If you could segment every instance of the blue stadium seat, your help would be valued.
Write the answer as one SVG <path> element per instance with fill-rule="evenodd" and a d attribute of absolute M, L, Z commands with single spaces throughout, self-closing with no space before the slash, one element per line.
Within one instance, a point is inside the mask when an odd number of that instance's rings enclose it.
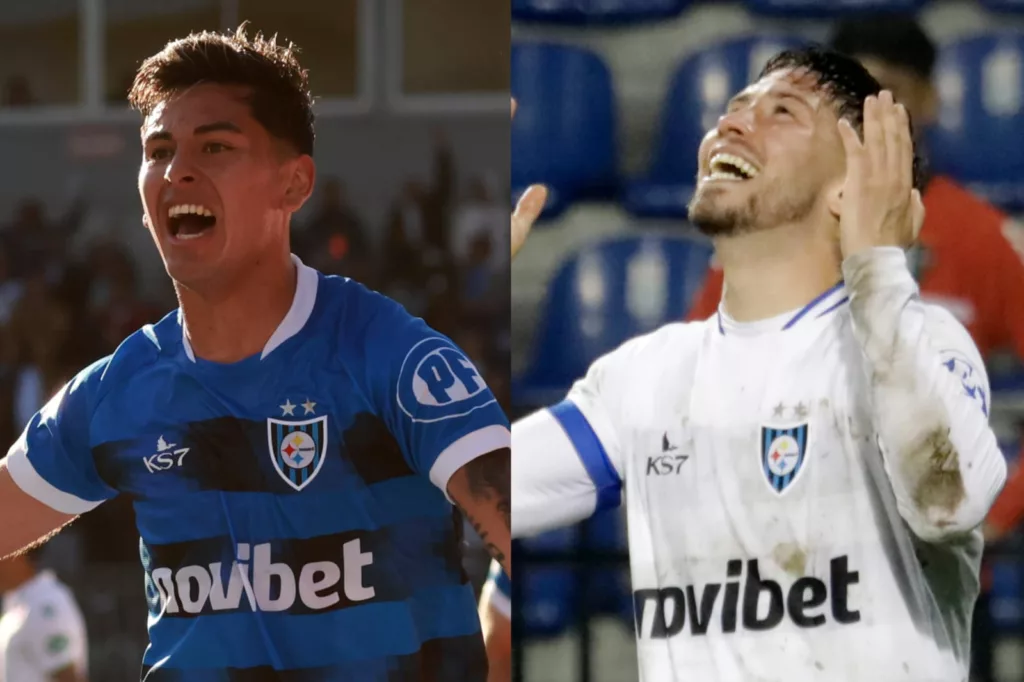
<path fill-rule="evenodd" d="M 980 4 L 987 9 L 991 11 L 1002 12 L 1020 12 L 1024 11 L 1024 0 L 980 0 Z"/>
<path fill-rule="evenodd" d="M 933 169 L 957 178 L 994 203 L 1011 211 L 1024 207 L 1024 108 L 1024 35 L 1008 32 L 974 37 L 947 45 L 941 51 L 936 73 L 942 105 L 939 124 L 930 131 L 929 148 Z"/>
<path fill-rule="evenodd" d="M 861 12 L 883 12 L 887 11 L 900 12 L 912 12 L 921 8 L 928 0 L 745 0 L 749 10 L 758 14 L 798 18 L 825 18 L 842 14 Z"/>
<path fill-rule="evenodd" d="M 991 581 L 989 601 L 989 613 L 993 629 L 998 632 L 1020 634 L 1024 633 L 1024 567 L 1018 559 L 1001 556 L 992 559 L 990 569 Z"/>
<path fill-rule="evenodd" d="M 576 200 L 613 197 L 618 188 L 618 163 L 615 104 L 610 72 L 599 56 L 585 49 L 548 43 L 523 43 L 513 45 L 511 56 L 512 92 L 519 103 L 511 134 L 513 196 L 517 197 L 530 183 L 546 183 L 551 191 L 547 212 L 549 217 Z"/>
<path fill-rule="evenodd" d="M 681 218 L 686 216 L 686 206 L 693 192 L 697 165 L 697 151 L 702 138 L 716 123 L 730 98 L 754 80 L 768 59 L 783 49 L 799 45 L 802 41 L 796 37 L 760 35 L 732 39 L 704 49 L 685 60 L 675 73 L 662 113 L 661 127 L 651 165 L 645 177 L 628 185 L 624 200 L 627 210 L 639 217 Z"/>
<path fill-rule="evenodd" d="M 1008 465 L 1013 466 L 1019 458 L 1022 446 L 1024 442 L 1019 432 L 1015 433 L 1011 432 L 1007 433 L 1000 432 L 998 435 L 1002 435 L 1003 437 L 998 438 L 998 444 L 1006 460 Z"/>
<path fill-rule="evenodd" d="M 1013 396 L 1024 396 L 1024 368 L 1018 367 L 1014 367 L 1006 371 L 1000 372 L 993 372 L 990 377 L 990 384 L 992 392 L 996 396 L 1003 394 Z"/>
<path fill-rule="evenodd" d="M 591 568 L 588 593 L 586 601 L 589 612 L 593 615 L 600 614 L 618 616 L 627 621 L 632 621 L 633 601 L 628 578 L 623 568 L 603 565 Z M 599 512 L 583 523 L 583 529 L 589 549 L 601 552 L 626 552 L 628 548 L 624 514 L 622 508 L 614 508 Z"/>
<path fill-rule="evenodd" d="M 612 568 L 602 565 L 570 567 L 558 564 L 550 565 L 535 563 L 521 573 L 523 582 L 521 592 L 523 624 L 527 635 L 533 637 L 557 636 L 576 624 L 579 614 L 577 603 L 584 571 L 588 573 L 587 591 L 583 604 L 586 616 L 613 615 L 629 622 L 633 620 L 633 600 L 624 566 Z M 583 532 L 586 538 L 585 549 L 603 552 L 626 551 L 626 537 L 622 509 L 617 508 L 600 512 L 578 525 L 545 533 L 538 536 L 517 541 L 516 555 L 524 549 L 538 554 L 547 552 L 572 554 L 577 551 Z"/>
<path fill-rule="evenodd" d="M 512 17 L 517 20 L 564 24 L 590 24 L 633 23 L 658 20 L 676 16 L 682 12 L 690 0 L 512 0 Z"/>
<path fill-rule="evenodd" d="M 577 592 L 576 570 L 557 566 L 546 566 L 534 564 L 529 569 L 516 574 L 523 576 L 519 594 L 522 602 L 521 611 L 526 636 L 539 637 L 555 636 L 562 633 L 574 623 L 576 615 L 574 611 Z M 578 535 L 578 526 L 548 532 L 535 537 L 516 541 L 519 546 L 532 552 L 570 552 L 575 549 Z"/>
<path fill-rule="evenodd" d="M 584 375 L 590 363 L 598 356 L 614 348 L 630 337 L 649 331 L 667 322 L 683 319 L 706 273 L 712 249 L 705 241 L 684 237 L 650 235 L 618 238 L 590 245 L 567 260 L 551 282 L 539 327 L 531 365 L 513 387 L 513 399 L 519 406 L 538 406 L 560 401 L 574 380 Z"/>

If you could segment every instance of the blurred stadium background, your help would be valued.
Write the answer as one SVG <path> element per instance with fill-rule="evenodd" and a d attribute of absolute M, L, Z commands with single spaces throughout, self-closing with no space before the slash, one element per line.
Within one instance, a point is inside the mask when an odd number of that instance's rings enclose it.
<path fill-rule="evenodd" d="M 939 48 L 936 78 L 942 105 L 931 153 L 934 171 L 948 174 L 1013 215 L 1024 212 L 1024 3 L 1017 0 L 962 1 L 868 0 L 765 0 L 692 2 L 688 0 L 513 0 L 512 93 L 520 103 L 512 134 L 512 194 L 533 182 L 546 182 L 553 188 L 553 200 L 512 268 L 513 406 L 515 416 L 559 400 L 594 358 L 629 337 L 683 317 L 706 273 L 711 248 L 685 224 L 685 205 L 692 190 L 697 142 L 717 118 L 728 98 L 755 77 L 768 56 L 793 42 L 824 41 L 833 18 L 870 9 L 914 11 Z M 606 513 L 580 526 L 529 540 L 516 547 L 513 591 L 516 656 L 513 679 L 531 682 L 628 682 L 637 678 L 623 517 Z M 990 590 L 989 603 L 978 607 L 987 632 L 975 638 L 978 680 L 1008 682 L 1024 681 L 1024 543 L 1017 533 L 991 550 L 983 578 Z M 995 390 L 993 420 L 1009 458 L 1016 458 L 1024 412 L 1024 377 L 1014 359 L 995 359 L 990 370 Z"/>
<path fill-rule="evenodd" d="M 296 42 L 317 96 L 318 189 L 294 227 L 295 251 L 308 263 L 325 271 L 352 276 L 397 298 L 463 346 L 508 406 L 508 178 L 509 0 L 437 0 L 34 0 L 27 2 L 0 2 L 0 442 L 11 444 L 34 411 L 78 369 L 113 350 L 124 335 L 175 307 L 172 289 L 142 221 L 136 179 L 140 154 L 137 114 L 126 109 L 125 94 L 139 63 L 170 40 L 197 30 L 227 30 L 248 19 L 252 28 Z M 48 545 L 42 558 L 74 587 L 89 625 L 92 681 L 136 681 L 146 640 L 146 608 L 131 501 L 119 498 L 80 519 Z M 486 571 L 486 557 L 474 548 L 466 562 L 478 584 Z"/>

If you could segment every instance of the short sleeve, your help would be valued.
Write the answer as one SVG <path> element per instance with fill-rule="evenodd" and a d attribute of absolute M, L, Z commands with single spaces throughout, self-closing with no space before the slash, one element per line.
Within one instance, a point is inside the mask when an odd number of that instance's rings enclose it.
<path fill-rule="evenodd" d="M 367 337 L 368 378 L 377 408 L 400 445 L 411 469 L 427 477 L 442 491 L 446 491 L 449 478 L 469 461 L 495 450 L 512 447 L 508 419 L 474 363 L 449 339 L 410 315 L 396 303 L 387 300 L 386 306 L 376 318 Z"/>
<path fill-rule="evenodd" d="M 550 409 L 563 428 L 599 491 L 608 486 L 620 487 L 625 468 L 621 445 L 623 402 L 635 380 L 641 349 L 649 342 L 651 335 L 633 338 L 594 362 L 585 376 L 574 384 L 565 401 Z M 598 509 L 617 506 L 598 502 Z"/>
<path fill-rule="evenodd" d="M 7 456 L 7 466 L 12 479 L 24 492 L 57 511 L 67 514 L 81 514 L 116 496 L 117 492 L 102 481 L 93 462 L 90 444 L 90 426 L 92 414 L 92 396 L 96 391 L 99 375 L 97 367 L 93 366 L 82 373 L 59 391 L 29 422 L 22 434 L 10 449 Z"/>
<path fill-rule="evenodd" d="M 564 401 L 518 420 L 513 427 L 512 504 L 512 533 L 515 538 L 529 537 L 585 519 L 597 511 L 617 507 L 621 504 L 625 465 L 621 444 L 625 431 L 622 421 L 622 400 L 628 400 L 630 382 L 635 381 L 638 355 L 651 336 L 632 339 L 593 363 L 584 377 L 575 383 Z"/>

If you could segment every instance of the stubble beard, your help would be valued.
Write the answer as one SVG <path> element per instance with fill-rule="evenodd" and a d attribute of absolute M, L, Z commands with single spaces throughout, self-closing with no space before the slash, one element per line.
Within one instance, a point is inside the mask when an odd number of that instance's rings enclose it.
<path fill-rule="evenodd" d="M 784 191 L 773 183 L 761 192 L 749 194 L 742 203 L 729 203 L 724 195 L 726 188 L 713 187 L 699 189 L 689 204 L 689 221 L 704 235 L 710 238 L 738 236 L 800 221 L 812 212 L 816 202 L 816 192 L 808 190 L 797 196 Z"/>

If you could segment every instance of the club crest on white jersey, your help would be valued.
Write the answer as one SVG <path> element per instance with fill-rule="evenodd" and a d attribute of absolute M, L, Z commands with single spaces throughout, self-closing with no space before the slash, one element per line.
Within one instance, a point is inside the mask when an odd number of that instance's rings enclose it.
<path fill-rule="evenodd" d="M 785 427 L 761 425 L 761 455 L 760 459 L 766 482 L 773 491 L 780 495 L 784 494 L 792 485 L 804 467 L 808 434 L 808 423 Z"/>

